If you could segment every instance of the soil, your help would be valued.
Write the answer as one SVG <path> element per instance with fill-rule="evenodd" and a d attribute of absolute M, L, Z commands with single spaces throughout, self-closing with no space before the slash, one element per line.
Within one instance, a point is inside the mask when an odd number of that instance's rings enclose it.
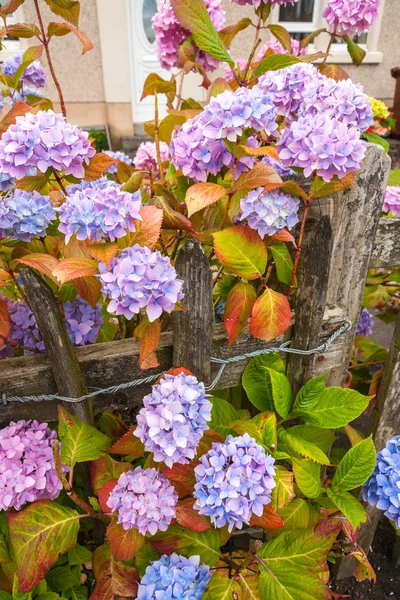
<path fill-rule="evenodd" d="M 395 539 L 395 531 L 386 518 L 380 521 L 372 546 L 372 550 L 369 554 L 369 559 L 376 573 L 377 579 L 376 584 L 369 581 L 359 582 L 353 577 L 333 583 L 332 587 L 332 591 L 337 594 L 348 595 L 348 597 L 354 600 L 400 600 L 400 562 L 397 567 L 392 555 Z"/>

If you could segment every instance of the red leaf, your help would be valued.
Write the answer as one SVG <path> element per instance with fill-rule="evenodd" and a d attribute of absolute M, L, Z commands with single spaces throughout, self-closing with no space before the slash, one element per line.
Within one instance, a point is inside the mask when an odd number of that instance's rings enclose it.
<path fill-rule="evenodd" d="M 94 275 L 98 273 L 98 265 L 97 261 L 88 258 L 78 257 L 72 257 L 62 260 L 53 270 L 53 274 L 61 284 L 75 279 Z"/>
<path fill-rule="evenodd" d="M 185 200 L 188 210 L 188 216 L 190 216 L 206 207 L 215 203 L 227 194 L 227 190 L 222 186 L 214 183 L 196 183 L 187 190 Z"/>
<path fill-rule="evenodd" d="M 90 160 L 89 165 L 86 167 L 85 172 L 84 181 L 94 181 L 99 178 L 103 176 L 106 171 L 117 161 L 106 154 L 101 152 L 95 154 Z"/>
<path fill-rule="evenodd" d="M 113 479 L 106 482 L 98 491 L 98 497 L 99 503 L 101 508 L 104 513 L 110 513 L 110 509 L 107 504 L 107 501 L 118 480 L 117 479 Z"/>
<path fill-rule="evenodd" d="M 10 126 L 16 122 L 16 116 L 23 116 L 29 112 L 36 112 L 31 110 L 33 108 L 21 100 L 18 100 L 14 105 L 7 113 L 0 122 L 0 135 L 2 135 Z"/>
<path fill-rule="evenodd" d="M 109 481 L 118 479 L 121 474 L 128 471 L 132 468 L 131 464 L 127 462 L 123 463 L 113 460 L 108 454 L 104 454 L 104 456 L 100 458 L 90 462 L 90 466 L 91 480 L 93 488 L 96 492 L 106 483 Z"/>
<path fill-rule="evenodd" d="M 193 507 L 195 500 L 194 498 L 187 498 L 187 499 L 179 501 L 176 507 L 176 519 L 179 524 L 192 530 L 198 532 L 205 531 L 212 528 L 205 516 L 199 514 Z"/>
<path fill-rule="evenodd" d="M 140 534 L 137 530 L 133 528 L 125 531 L 122 525 L 112 522 L 107 526 L 107 538 L 110 543 L 112 554 L 115 560 L 122 561 L 127 561 L 131 560 L 144 544 L 145 540 L 144 536 Z"/>
<path fill-rule="evenodd" d="M 291 233 L 286 229 L 284 229 L 277 233 L 272 235 L 271 237 L 281 242 L 291 242 L 296 249 L 297 245 L 295 239 Z"/>
<path fill-rule="evenodd" d="M 10 317 L 8 312 L 6 300 L 0 297 L 0 335 L 6 339 L 9 333 L 11 324 Z M 3 340 L 0 339 L 0 349 L 3 345 Z"/>
<path fill-rule="evenodd" d="M 255 289 L 251 284 L 244 282 L 238 282 L 230 291 L 227 300 L 224 318 L 224 324 L 229 337 L 228 348 L 232 345 L 241 332 L 251 314 L 257 295 Z"/>
<path fill-rule="evenodd" d="M 140 210 L 140 215 L 143 221 L 135 220 L 136 232 L 128 232 L 127 235 L 119 240 L 119 244 L 121 248 L 131 247 L 136 244 L 154 249 L 155 246 L 160 236 L 163 219 L 163 210 L 155 206 L 143 206 Z"/>
<path fill-rule="evenodd" d="M 71 284 L 80 296 L 85 300 L 93 307 L 99 301 L 101 294 L 101 284 L 99 280 L 95 277 L 89 276 L 91 277 L 80 277 L 79 279 L 75 279 L 71 280 Z"/>
<path fill-rule="evenodd" d="M 265 270 L 268 256 L 266 247 L 258 232 L 247 226 L 242 226 L 238 225 L 230 228 L 219 231 L 213 234 L 214 240 L 214 251 L 220 263 L 235 275 L 250 280 L 260 278 Z"/>
<path fill-rule="evenodd" d="M 32 253 L 18 260 L 18 262 L 30 267 L 40 272 L 49 277 L 54 281 L 56 280 L 52 273 L 54 269 L 58 266 L 59 262 L 56 258 L 48 254 L 42 253 Z"/>
<path fill-rule="evenodd" d="M 254 305 L 250 322 L 250 331 L 253 336 L 264 341 L 270 341 L 280 336 L 288 329 L 291 319 L 291 312 L 288 300 L 285 296 L 275 291 L 270 288 L 266 288 L 262 295 L 256 301 Z"/>
<path fill-rule="evenodd" d="M 162 473 L 174 486 L 179 496 L 182 497 L 192 494 L 194 489 L 194 486 L 196 482 L 194 473 L 194 469 L 197 465 L 199 461 L 191 461 L 191 464 L 181 464 L 177 463 L 171 468 L 164 469 Z"/>
<path fill-rule="evenodd" d="M 119 597 L 122 600 L 129 600 L 137 597 L 138 585 L 139 578 L 136 569 L 114 560 L 112 555 L 110 546 L 105 544 L 97 548 L 92 557 L 93 572 L 96 582 L 96 586 L 89 600 L 114 600 Z"/>
<path fill-rule="evenodd" d="M 143 457 L 144 453 L 144 447 L 141 441 L 136 436 L 132 435 L 136 428 L 132 425 L 127 433 L 118 440 L 109 450 L 110 453 L 124 455 L 128 455 L 137 458 Z"/>
<path fill-rule="evenodd" d="M 185 375 L 193 375 L 193 373 L 189 370 L 184 367 L 176 367 L 178 368 L 173 368 L 169 370 L 165 373 L 165 375 L 168 374 L 176 376 L 182 373 Z"/>
<path fill-rule="evenodd" d="M 284 523 L 283 519 L 278 515 L 270 505 L 265 505 L 263 514 L 260 518 L 257 515 L 253 514 L 250 521 L 250 527 L 256 527 L 256 526 L 271 530 L 276 529 L 283 527 Z"/>
<path fill-rule="evenodd" d="M 88 246 L 88 251 L 92 257 L 101 262 L 105 263 L 108 269 L 110 269 L 111 263 L 117 253 L 119 249 L 119 244 L 115 243 L 101 243 L 95 244 Z"/>
<path fill-rule="evenodd" d="M 140 350 L 139 361 L 141 369 L 148 369 L 156 367 L 159 365 L 155 351 L 159 344 L 161 331 L 161 323 L 158 319 L 152 322 L 151 323 L 147 317 L 135 328 L 134 334 L 140 341 Z"/>
<path fill-rule="evenodd" d="M 48 25 L 48 36 L 64 36 L 71 32 L 79 39 L 83 47 L 82 54 L 84 54 L 90 50 L 94 48 L 93 44 L 89 38 L 82 32 L 72 25 L 66 23 L 50 22 Z"/>

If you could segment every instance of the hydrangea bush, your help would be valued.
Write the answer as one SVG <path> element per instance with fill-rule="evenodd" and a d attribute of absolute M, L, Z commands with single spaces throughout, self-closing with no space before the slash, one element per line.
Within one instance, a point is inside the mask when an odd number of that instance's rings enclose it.
<path fill-rule="evenodd" d="M 372 132 L 376 110 L 362 88 L 343 76 L 343 70 L 325 65 L 330 51 L 308 55 L 309 36 L 296 42 L 281 28 L 267 28 L 271 7 L 295 5 L 296 0 L 233 0 L 254 7 L 255 17 L 226 27 L 220 0 L 161 0 L 153 23 L 160 63 L 172 73 L 168 80 L 151 73 L 144 84 L 143 97 L 155 96 L 155 117 L 144 129 L 155 141 L 142 145 L 134 158 L 121 151 L 96 152 L 87 133 L 68 120 L 63 93 L 52 61 L 53 37 L 76 34 L 86 52 L 92 44 L 77 27 L 79 3 L 45 1 L 46 6 L 69 23 L 9 24 L 1 33 L 35 38 L 39 44 L 3 63 L 1 108 L 6 100 L 12 107 L 0 124 L 0 359 L 46 351 L 27 290 L 23 286 L 25 269 L 34 269 L 55 296 L 73 347 L 134 337 L 140 340 L 140 366 L 144 369 L 159 365 L 155 354 L 162 331 L 168 330 L 172 311 L 185 309 L 184 285 L 175 268 L 176 256 L 188 239 L 195 238 L 209 258 L 214 277 L 215 304 L 232 346 L 249 320 L 251 335 L 268 342 L 288 330 L 308 210 L 314 200 L 349 187 L 366 153 L 366 141 L 379 142 Z M 327 559 L 340 554 L 339 531 L 351 538 L 354 555 L 365 557 L 355 541 L 357 527 L 367 519 L 364 508 L 350 492 L 375 476 L 376 455 L 371 438 L 361 439 L 348 423 L 363 413 L 371 400 L 354 389 L 325 388 L 325 374 L 309 382 L 293 397 L 280 356 L 262 356 L 249 362 L 242 383 L 256 415 L 208 394 L 205 385 L 183 367 L 164 374 L 147 395 L 131 428 L 113 413 L 101 415 L 96 429 L 60 407 L 58 428 L 23 420 L 0 430 L 0 591 L 30 600 L 76 599 L 111 600 L 116 597 L 164 600 L 176 598 L 215 600 L 253 596 L 266 600 L 294 595 L 305 581 L 310 599 L 323 600 L 330 597 Z M 355 13 L 353 3 L 329 0 L 326 15 L 331 40 L 343 38 L 356 65 L 362 61 L 362 51 L 350 37 L 369 28 L 380 2 L 369 0 Z M 255 526 L 274 539 L 255 546 L 238 564 L 229 553 L 231 534 Z M 204 105 L 183 96 L 185 76 L 192 71 L 200 73 L 209 97 Z M 251 55 L 235 62 L 228 51 L 233 38 L 246 30 L 256 33 Z M 345 427 L 353 447 L 333 466 L 329 457 L 334 430 Z M 59 97 L 60 114 L 44 95 L 45 75 L 40 63 L 43 45 Z M 168 115 L 161 119 L 158 95 L 165 93 Z M 224 66 L 229 74 L 211 81 L 213 71 Z M 16 3 L 8 3 L 1 8 L 5 21 Z M 261 45 L 258 38 L 267 32 L 276 38 Z M 304 548 L 309 548 L 313 562 L 304 566 Z M 293 179 L 296 173 L 309 179 L 303 187 Z M 41 18 L 42 0 L 34 6 Z"/>

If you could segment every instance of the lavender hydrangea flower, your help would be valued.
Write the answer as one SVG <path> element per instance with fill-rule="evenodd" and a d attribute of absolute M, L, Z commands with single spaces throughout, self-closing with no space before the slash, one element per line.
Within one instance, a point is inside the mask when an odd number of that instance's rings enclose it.
<path fill-rule="evenodd" d="M 182 287 L 184 282 L 177 278 L 177 274 L 168 257 L 163 257 L 159 251 L 153 251 L 136 243 L 133 247 L 127 248 L 117 257 L 112 261 L 110 271 L 103 262 L 99 264 L 100 278 L 104 295 L 111 299 L 108 308 L 108 312 L 118 315 L 123 315 L 128 319 L 139 313 L 140 309 L 145 308 L 150 323 L 162 315 L 162 311 L 171 312 L 177 302 L 183 298 Z"/>
<path fill-rule="evenodd" d="M 28 101 L 28 96 L 35 96 L 35 102 L 37 98 L 44 98 L 45 96 L 43 92 L 35 88 L 25 87 L 19 92 L 15 91 L 12 97 L 10 96 L 7 97 L 7 103 L 12 107 L 18 100 L 22 100 L 26 103 L 31 104 Z"/>
<path fill-rule="evenodd" d="M 212 575 L 208 566 L 204 564 L 200 564 L 200 556 L 194 556 L 187 558 L 174 553 L 170 556 L 164 555 L 157 561 L 152 561 L 148 567 L 139 585 L 137 600 L 158 600 L 162 599 L 199 600 L 202 598 L 207 585 Z"/>
<path fill-rule="evenodd" d="M 107 501 L 107 505 L 113 512 L 118 512 L 118 522 L 126 530 L 134 528 L 144 535 L 148 532 L 153 536 L 158 530 L 166 531 L 171 522 L 176 516 L 175 506 L 178 500 L 178 495 L 166 477 L 154 468 L 148 469 L 143 469 L 139 466 L 132 470 L 121 474 Z"/>
<path fill-rule="evenodd" d="M 5 192 L 9 191 L 15 188 L 15 181 L 13 178 L 6 174 L 2 173 L 0 173 L 0 191 Z"/>
<path fill-rule="evenodd" d="M 74 346 L 81 346 L 90 343 L 95 343 L 97 339 L 100 328 L 104 320 L 101 311 L 101 306 L 98 302 L 93 308 L 78 295 L 72 302 L 66 301 L 64 305 L 64 311 L 67 329 L 71 341 Z"/>
<path fill-rule="evenodd" d="M 235 65 L 234 69 L 237 76 L 239 76 L 239 72 L 241 77 L 242 76 L 243 76 L 245 72 L 247 64 L 247 60 L 243 58 L 240 58 L 235 60 Z M 234 76 L 230 67 L 227 63 L 224 69 L 224 80 L 230 82 L 235 80 Z"/>
<path fill-rule="evenodd" d="M 81 182 L 67 186 L 66 191 L 69 196 L 73 195 L 77 191 L 82 191 L 88 189 L 107 189 L 110 187 L 115 187 L 120 190 L 121 185 L 116 182 L 105 177 L 102 177 L 98 179 L 93 181 L 88 181 L 82 180 Z"/>
<path fill-rule="evenodd" d="M 224 443 L 213 443 L 212 449 L 200 459 L 200 463 L 195 469 L 196 483 L 193 495 L 196 499 L 194 507 L 199 513 L 210 517 L 213 524 L 218 528 L 224 527 L 227 523 L 231 532 L 234 527 L 241 529 L 244 524 L 249 524 L 252 514 L 262 516 L 265 506 L 271 502 L 271 492 L 276 484 L 274 479 L 275 475 L 274 459 L 246 433 L 240 437 L 228 436 Z"/>
<path fill-rule="evenodd" d="M 146 170 L 146 171 L 153 167 L 154 169 L 158 169 L 156 150 L 156 146 L 155 142 L 142 142 L 139 146 L 136 154 L 134 158 L 134 164 L 137 169 Z M 161 162 L 164 162 L 168 160 L 168 145 L 164 142 L 160 142 L 160 148 Z"/>
<path fill-rule="evenodd" d="M 362 133 L 374 124 L 374 120 L 373 113 L 371 104 L 361 85 L 354 84 L 350 79 L 337 81 L 331 78 L 321 77 L 316 80 L 315 85 L 310 85 L 305 91 L 302 103 L 299 109 L 299 115 L 304 116 L 308 114 L 315 116 L 322 113 L 329 113 L 338 120 L 347 125 L 353 127 L 357 127 Z"/>
<path fill-rule="evenodd" d="M 378 9 L 382 0 L 329 0 L 328 5 L 323 12 L 321 16 L 325 17 L 328 23 L 330 32 L 352 37 L 356 34 L 361 34 L 369 29 L 374 21 L 378 18 Z"/>
<path fill-rule="evenodd" d="M 39 60 L 36 60 L 29 65 L 25 70 L 20 80 L 25 84 L 33 86 L 37 88 L 46 88 L 46 74 Z M 13 76 L 22 63 L 23 56 L 24 52 L 18 52 L 4 61 L 2 65 L 2 71 L 4 75 Z"/>
<path fill-rule="evenodd" d="M 66 244 L 74 234 L 79 241 L 87 239 L 99 242 L 104 239 L 113 241 L 126 235 L 127 231 L 133 232 L 136 230 L 134 220 L 143 220 L 139 213 L 141 205 L 141 195 L 139 191 L 132 194 L 124 191 L 114 185 L 104 187 L 85 188 L 81 191 L 77 191 L 67 198 L 65 203 L 58 210 L 60 219 L 59 230 L 65 234 Z"/>
<path fill-rule="evenodd" d="M 10 342 L 22 347 L 25 355 L 33 354 L 36 352 L 45 352 L 45 347 L 40 335 L 35 318 L 31 310 L 25 301 L 14 301 L 5 297 L 8 313 L 10 318 L 11 326 L 8 336 Z"/>
<path fill-rule="evenodd" d="M 256 60 L 258 61 L 262 60 L 265 56 L 268 49 L 272 50 L 274 54 L 289 54 L 288 50 L 282 46 L 278 40 L 274 39 L 267 42 L 262 45 L 256 55 Z M 296 56 L 307 55 L 307 48 L 301 48 L 299 40 L 293 39 L 291 41 L 292 55 Z"/>
<path fill-rule="evenodd" d="M 271 98 L 277 109 L 278 114 L 283 116 L 289 120 L 295 119 L 304 97 L 306 89 L 310 86 L 315 85 L 316 80 L 324 78 L 314 66 L 308 63 L 298 63 L 285 68 L 274 71 L 269 71 L 262 76 L 259 80 L 258 85 L 262 92 Z"/>
<path fill-rule="evenodd" d="M 0 142 L 0 171 L 18 179 L 30 174 L 32 166 L 44 174 L 50 166 L 59 172 L 64 171 L 65 175 L 72 175 L 78 178 L 84 178 L 84 167 L 96 152 L 88 140 L 88 133 L 67 122 L 61 114 L 56 114 L 51 110 L 41 111 L 34 115 L 30 113 L 16 118 L 16 123 L 10 126 L 3 135 Z"/>
<path fill-rule="evenodd" d="M 0 430 L 0 510 L 6 510 L 12 508 L 20 510 L 24 504 L 42 499 L 56 499 L 61 491 L 62 486 L 55 469 L 51 443 L 56 437 L 56 432 L 49 429 L 46 422 L 40 424 L 36 421 L 30 421 L 21 420 L 16 423 L 12 422 L 6 427 Z"/>
<path fill-rule="evenodd" d="M 373 330 L 374 319 L 373 317 L 366 308 L 363 308 L 360 315 L 356 331 L 356 335 L 362 335 L 367 337 L 371 335 Z"/>
<path fill-rule="evenodd" d="M 396 436 L 386 443 L 385 448 L 377 453 L 377 458 L 375 470 L 371 476 L 364 485 L 363 490 L 363 500 L 383 511 L 386 516 L 395 523 L 396 528 L 400 529 L 400 503 L 399 499 L 400 487 L 400 436 Z"/>
<path fill-rule="evenodd" d="M 360 131 L 354 127 L 350 127 L 328 114 L 323 113 L 316 116 L 308 115 L 293 122 L 284 130 L 277 144 L 280 159 L 284 167 L 300 167 L 304 169 L 304 176 L 309 177 L 314 171 L 328 183 L 335 175 L 341 178 L 347 174 L 358 170 L 366 152 L 366 146 L 360 139 Z"/>
<path fill-rule="evenodd" d="M 159 4 L 157 13 L 153 16 L 152 25 L 156 40 L 158 60 L 163 68 L 169 70 L 178 66 L 178 58 L 179 46 L 190 36 L 190 32 L 181 26 L 175 16 L 171 5 L 170 0 L 162 0 Z M 225 22 L 225 13 L 221 6 L 221 0 L 204 0 L 205 6 L 209 14 L 211 20 L 217 30 L 223 29 Z M 196 48 L 196 54 L 194 58 L 194 62 L 198 63 L 207 71 L 215 70 L 218 65 L 218 61 L 205 52 Z"/>
<path fill-rule="evenodd" d="M 241 220 L 247 219 L 248 224 L 251 228 L 256 230 L 262 238 L 266 235 L 273 235 L 286 228 L 290 229 L 299 222 L 298 213 L 300 203 L 299 199 L 289 195 L 279 190 L 274 190 L 264 193 L 263 186 L 251 191 L 240 201 L 241 215 Z"/>
<path fill-rule="evenodd" d="M 396 217 L 400 217 L 400 187 L 394 186 L 389 186 L 386 188 L 383 206 L 382 208 L 383 212 L 390 212 Z"/>
<path fill-rule="evenodd" d="M 276 172 L 282 177 L 293 176 L 294 172 L 292 169 L 285 167 L 277 160 L 271 156 L 266 155 L 261 158 L 261 162 L 262 162 L 270 166 L 275 169 Z"/>
<path fill-rule="evenodd" d="M 172 375 L 167 373 L 161 379 L 159 384 L 153 385 L 152 392 L 143 398 L 143 407 L 137 416 L 137 426 L 134 435 L 141 439 L 147 451 L 152 452 L 156 462 L 164 462 L 168 467 L 172 467 L 174 463 L 186 464 L 195 457 L 196 449 L 204 431 L 208 428 L 207 423 L 211 418 L 211 412 L 212 406 L 205 391 L 204 384 L 199 382 L 195 376 L 182 374 Z"/>
<path fill-rule="evenodd" d="M 37 236 L 44 236 L 46 230 L 49 225 L 56 217 L 56 213 L 50 200 L 49 196 L 41 196 L 37 191 L 29 192 L 17 189 L 12 194 L 0 201 L 0 240 L 11 235 L 11 239 L 28 242 Z"/>
<path fill-rule="evenodd" d="M 108 156 L 112 158 L 123 162 L 127 164 L 128 165 L 132 165 L 133 161 L 131 157 L 125 153 L 121 151 L 105 151 L 104 153 L 108 155 Z M 114 163 L 109 168 L 107 172 L 108 173 L 112 174 L 116 174 L 117 172 L 117 165 L 118 164 Z"/>

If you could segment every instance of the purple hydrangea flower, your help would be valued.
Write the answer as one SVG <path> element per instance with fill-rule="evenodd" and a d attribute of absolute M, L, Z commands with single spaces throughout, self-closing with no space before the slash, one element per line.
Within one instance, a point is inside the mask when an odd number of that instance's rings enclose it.
<path fill-rule="evenodd" d="M 399 497 L 400 491 L 400 436 L 396 436 L 386 443 L 385 448 L 377 453 L 377 458 L 375 470 L 371 476 L 364 485 L 363 490 L 363 500 L 385 512 L 384 513 L 389 519 L 395 523 L 397 529 L 400 529 L 400 501 Z"/>
<path fill-rule="evenodd" d="M 52 440 L 56 439 L 56 432 L 49 429 L 46 422 L 40 424 L 36 421 L 29 421 L 21 420 L 16 423 L 12 422 L 6 427 L 0 430 L 0 510 L 6 510 L 12 508 L 19 510 L 26 502 L 32 502 L 42 499 L 56 499 L 61 491 L 62 486 L 55 469 L 51 444 Z"/>
<path fill-rule="evenodd" d="M 31 310 L 25 301 L 15 301 L 5 298 L 10 319 L 11 327 L 8 336 L 9 341 L 24 348 L 24 355 L 34 354 L 36 351 L 43 352 L 45 351 L 44 343 L 41 339 L 35 318 Z M 33 349 L 30 352 L 29 348 Z"/>
<path fill-rule="evenodd" d="M 198 600 L 202 598 L 207 585 L 212 575 L 208 566 L 204 564 L 200 564 L 200 556 L 194 556 L 187 558 L 174 553 L 170 556 L 164 555 L 157 561 L 152 561 L 148 567 L 139 585 L 137 600 L 159 600 L 163 599 Z"/>
<path fill-rule="evenodd" d="M 0 114 L 3 110 L 4 106 L 4 98 L 1 92 L 0 95 Z"/>
<path fill-rule="evenodd" d="M 197 499 L 194 507 L 199 513 L 210 517 L 213 524 L 218 528 L 224 527 L 228 523 L 230 532 L 235 526 L 241 530 L 244 523 L 249 524 L 252 514 L 262 516 L 265 506 L 271 502 L 271 492 L 276 484 L 274 479 L 275 475 L 274 459 L 246 433 L 240 437 L 228 436 L 224 443 L 213 443 L 212 449 L 200 459 L 200 463 L 195 469 L 196 483 L 193 495 Z"/>
<path fill-rule="evenodd" d="M 146 171 L 153 167 L 154 169 L 158 169 L 157 157 L 156 152 L 156 146 L 155 142 L 142 142 L 139 146 L 133 162 L 137 169 L 146 170 Z M 164 162 L 168 160 L 168 145 L 164 142 L 160 142 L 160 149 L 161 161 Z"/>
<path fill-rule="evenodd" d="M 0 168 L 2 172 L 18 179 L 30 174 L 30 168 L 36 168 L 44 174 L 50 166 L 59 172 L 64 171 L 65 175 L 72 175 L 78 178 L 84 178 L 84 166 L 97 153 L 88 140 L 88 133 L 67 122 L 61 114 L 56 114 L 51 110 L 41 111 L 34 115 L 30 113 L 16 118 L 16 123 L 10 126 L 2 136 L 0 143 Z"/>
<path fill-rule="evenodd" d="M 288 67 L 274 71 L 269 71 L 260 78 L 258 85 L 262 92 L 271 98 L 277 109 L 278 114 L 283 116 L 289 120 L 294 120 L 301 105 L 306 91 L 309 86 L 315 85 L 316 80 L 325 78 L 312 64 L 306 63 L 298 63 Z"/>
<path fill-rule="evenodd" d="M 7 196 L 4 200 L 0 200 L 0 240 L 11 235 L 11 239 L 28 242 L 37 236 L 45 236 L 46 229 L 49 225 L 56 217 L 56 213 L 49 197 L 40 195 L 37 191 L 29 192 L 17 189 L 11 195 Z"/>
<path fill-rule="evenodd" d="M 160 0 L 157 13 L 153 16 L 152 25 L 156 40 L 158 58 L 163 68 L 169 70 L 178 67 L 178 58 L 179 46 L 190 36 L 190 32 L 181 26 L 175 16 L 171 5 L 170 0 Z M 209 14 L 211 20 L 217 30 L 223 29 L 225 22 L 225 13 L 221 6 L 221 0 L 204 0 L 205 6 Z M 196 54 L 194 61 L 202 66 L 207 71 L 215 70 L 218 65 L 218 61 L 205 52 L 196 48 Z"/>
<path fill-rule="evenodd" d="M 19 92 L 15 91 L 12 97 L 10 96 L 7 97 L 7 103 L 12 106 L 19 100 L 23 100 L 24 102 L 29 104 L 28 100 L 28 96 L 35 96 L 35 98 L 44 98 L 45 96 L 43 92 L 35 88 L 25 87 Z"/>
<path fill-rule="evenodd" d="M 15 181 L 13 178 L 6 174 L 2 173 L 0 173 L 0 191 L 5 192 L 9 191 L 15 188 Z"/>
<path fill-rule="evenodd" d="M 299 199 L 289 195 L 283 192 L 278 189 L 263 193 L 263 186 L 251 191 L 240 201 L 241 215 L 241 220 L 247 219 L 248 224 L 251 228 L 256 230 L 262 238 L 266 235 L 273 235 L 285 228 L 290 229 L 299 222 L 298 213 L 300 203 Z"/>
<path fill-rule="evenodd" d="M 66 187 L 66 191 L 69 196 L 73 195 L 77 191 L 82 191 L 88 189 L 107 189 L 110 187 L 115 187 L 120 190 L 121 185 L 116 182 L 105 177 L 102 177 L 98 179 L 93 181 L 87 181 L 83 180 L 76 184 L 72 184 Z"/>
<path fill-rule="evenodd" d="M 146 312 L 150 322 L 161 316 L 163 310 L 170 313 L 177 302 L 183 298 L 182 287 L 184 282 L 177 278 L 177 274 L 168 257 L 163 257 L 158 250 L 153 251 L 136 243 L 133 247 L 127 248 L 117 257 L 112 261 L 110 271 L 103 262 L 99 264 L 100 278 L 104 295 L 111 299 L 108 308 L 108 312 L 118 315 L 124 315 L 127 319 L 131 319 L 133 315 L 138 314 L 141 308 L 146 308 Z"/>
<path fill-rule="evenodd" d="M 267 42 L 262 45 L 260 49 L 256 55 L 256 60 L 258 61 L 262 60 L 265 56 L 268 49 L 272 50 L 274 54 L 289 54 L 287 49 L 282 46 L 278 40 L 274 39 Z M 291 39 L 292 55 L 295 56 L 307 55 L 307 48 L 301 48 L 299 40 Z"/>
<path fill-rule="evenodd" d="M 64 311 L 67 329 L 71 341 L 74 346 L 81 346 L 90 343 L 95 343 L 97 339 L 100 328 L 104 320 L 101 311 L 101 306 L 98 302 L 93 308 L 84 300 L 78 296 L 72 302 L 66 301 L 64 305 Z"/>
<path fill-rule="evenodd" d="M 118 522 L 126 530 L 134 528 L 144 535 L 148 532 L 153 536 L 158 530 L 166 531 L 171 522 L 176 516 L 175 506 L 178 500 L 178 495 L 166 477 L 154 468 L 148 469 L 143 469 L 139 466 L 132 470 L 121 474 L 107 501 L 107 505 L 113 512 L 118 512 Z"/>
<path fill-rule="evenodd" d="M 270 166 L 275 169 L 276 172 L 282 177 L 293 176 L 294 172 L 292 169 L 285 167 L 277 160 L 271 156 L 266 155 L 261 158 L 261 162 L 262 162 Z"/>
<path fill-rule="evenodd" d="M 330 32 L 352 37 L 356 34 L 361 34 L 369 29 L 374 21 L 378 18 L 378 9 L 382 0 L 329 0 L 328 5 L 325 9 L 322 14 L 326 19 L 328 23 Z"/>
<path fill-rule="evenodd" d="M 239 72 L 241 77 L 244 75 L 248 61 L 244 58 L 240 58 L 235 60 L 235 65 L 234 69 L 237 76 L 239 76 Z M 234 81 L 234 76 L 230 67 L 227 63 L 224 69 L 224 79 L 229 82 Z"/>
<path fill-rule="evenodd" d="M 126 235 L 127 231 L 133 232 L 136 230 L 134 220 L 142 220 L 139 212 L 141 205 L 141 195 L 139 191 L 132 194 L 123 191 L 113 184 L 106 187 L 99 187 L 87 188 L 81 191 L 77 191 L 66 198 L 66 202 L 58 209 L 60 219 L 59 230 L 65 234 L 66 244 L 74 234 L 79 241 L 87 239 L 99 242 L 104 239 L 113 241 Z"/>
<path fill-rule="evenodd" d="M 108 155 L 108 156 L 112 158 L 123 162 L 127 164 L 128 165 L 132 165 L 133 161 L 131 157 L 125 153 L 121 151 L 105 151 L 104 153 Z M 110 166 L 107 172 L 108 173 L 112 174 L 116 174 L 117 172 L 117 165 L 115 162 L 114 164 Z"/>
<path fill-rule="evenodd" d="M 143 402 L 144 406 L 137 415 L 137 426 L 134 435 L 141 439 L 147 451 L 152 452 L 156 462 L 164 462 L 170 469 L 175 463 L 186 464 L 195 457 L 196 450 L 204 431 L 208 428 L 207 423 L 211 418 L 211 412 L 212 406 L 205 391 L 204 384 L 199 382 L 195 376 L 182 374 L 172 375 L 167 373 L 161 379 L 159 384 L 153 385 L 152 392 L 144 397 Z"/>
<path fill-rule="evenodd" d="M 360 140 L 360 131 L 354 127 L 350 127 L 325 112 L 316 116 L 308 115 L 293 122 L 284 130 L 277 144 L 280 159 L 284 167 L 299 167 L 304 169 L 304 175 L 308 178 L 314 171 L 328 183 L 335 175 L 341 178 L 347 174 L 358 170 L 366 152 L 366 144 Z"/>
<path fill-rule="evenodd" d="M 33 86 L 37 88 L 46 88 L 46 74 L 39 60 L 36 60 L 26 68 L 20 80 L 25 84 Z M 23 56 L 24 52 L 18 52 L 3 62 L 2 69 L 3 74 L 9 76 L 13 76 L 22 63 Z"/>
<path fill-rule="evenodd" d="M 362 335 L 367 337 L 371 335 L 373 330 L 374 319 L 373 317 L 366 308 L 363 308 L 360 315 L 356 331 L 356 335 Z"/>
<path fill-rule="evenodd" d="M 400 187 L 394 186 L 389 186 L 386 188 L 383 206 L 382 208 L 383 212 L 390 212 L 396 217 L 400 217 Z"/>
<path fill-rule="evenodd" d="M 354 84 L 350 79 L 337 81 L 331 78 L 319 77 L 314 84 L 305 89 L 302 103 L 299 109 L 299 115 L 304 116 L 308 114 L 315 116 L 322 113 L 329 113 L 335 118 L 347 125 L 353 127 L 357 127 L 362 133 L 374 124 L 372 106 L 361 85 Z"/>

